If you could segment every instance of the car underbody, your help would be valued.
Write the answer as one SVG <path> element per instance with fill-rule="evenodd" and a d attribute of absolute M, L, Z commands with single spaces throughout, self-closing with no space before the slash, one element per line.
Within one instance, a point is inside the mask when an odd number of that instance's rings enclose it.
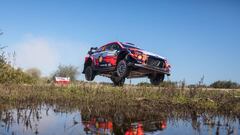
<path fill-rule="evenodd" d="M 129 65 L 131 69 L 129 73 L 129 74 L 125 77 L 129 79 L 131 78 L 135 78 L 148 77 L 155 74 L 165 74 L 169 76 L 171 74 L 163 69 L 158 68 L 140 64 L 129 63 L 128 65 Z M 116 67 L 112 68 L 108 68 L 102 69 L 95 68 L 95 72 L 96 71 L 98 72 L 95 74 L 106 77 L 111 78 L 114 73 L 114 72 L 116 69 Z"/>

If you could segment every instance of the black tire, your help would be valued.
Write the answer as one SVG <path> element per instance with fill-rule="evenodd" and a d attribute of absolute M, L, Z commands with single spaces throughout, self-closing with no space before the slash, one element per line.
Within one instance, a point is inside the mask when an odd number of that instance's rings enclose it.
<path fill-rule="evenodd" d="M 149 77 L 151 84 L 157 86 L 155 85 L 159 85 L 162 81 L 163 83 L 165 75 L 163 74 L 156 74 L 158 75 L 151 76 Z"/>
<path fill-rule="evenodd" d="M 96 75 L 94 70 L 93 70 L 91 66 L 87 66 L 85 70 L 85 79 L 88 81 L 93 81 Z"/>
<path fill-rule="evenodd" d="M 121 78 L 125 78 L 127 76 L 128 72 L 128 68 L 127 64 L 125 60 L 120 60 L 118 63 L 116 68 L 117 76 Z"/>
<path fill-rule="evenodd" d="M 125 81 L 125 78 L 118 77 L 114 76 L 116 77 L 112 77 L 110 78 L 114 85 L 115 86 L 123 86 Z"/>

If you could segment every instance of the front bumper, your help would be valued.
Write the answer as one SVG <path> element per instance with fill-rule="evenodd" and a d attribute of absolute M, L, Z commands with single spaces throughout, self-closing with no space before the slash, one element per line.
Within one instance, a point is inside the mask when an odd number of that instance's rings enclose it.
<path fill-rule="evenodd" d="M 129 63 L 129 67 L 130 66 L 138 68 L 141 68 L 152 71 L 159 73 L 161 73 L 165 74 L 169 76 L 171 75 L 170 71 L 165 69 L 166 68 L 160 68 L 151 66 L 144 64 L 133 63 Z"/>

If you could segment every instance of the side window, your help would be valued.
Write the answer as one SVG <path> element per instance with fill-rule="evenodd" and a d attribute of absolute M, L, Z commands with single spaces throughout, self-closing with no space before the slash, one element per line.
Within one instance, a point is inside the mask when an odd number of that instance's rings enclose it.
<path fill-rule="evenodd" d="M 120 46 L 117 44 L 109 44 L 106 48 L 106 50 L 111 51 L 113 51 L 118 50 L 116 51 L 120 50 Z"/>
<path fill-rule="evenodd" d="M 103 46 L 99 48 L 98 48 L 97 52 L 101 52 L 106 50 L 104 49 L 107 47 Z"/>
<path fill-rule="evenodd" d="M 113 44 L 112 47 L 113 50 L 118 50 L 116 51 L 120 50 L 120 46 L 117 44 Z"/>
<path fill-rule="evenodd" d="M 108 51 L 112 51 L 112 44 L 110 44 L 106 46 L 106 50 Z"/>
<path fill-rule="evenodd" d="M 113 51 L 117 50 L 117 51 L 121 49 L 119 45 L 117 44 L 110 44 L 105 46 L 104 46 L 100 48 L 99 47 L 99 51 Z"/>

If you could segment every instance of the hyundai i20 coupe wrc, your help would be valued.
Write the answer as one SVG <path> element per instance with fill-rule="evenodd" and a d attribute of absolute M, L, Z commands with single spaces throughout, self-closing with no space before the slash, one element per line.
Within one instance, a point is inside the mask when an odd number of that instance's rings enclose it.
<path fill-rule="evenodd" d="M 149 77 L 151 84 L 155 85 L 159 85 L 164 79 L 165 75 L 169 76 L 171 67 L 167 60 L 163 57 L 153 53 L 148 52 L 135 46 L 134 44 L 130 43 L 117 42 L 113 42 L 105 45 L 99 48 L 95 47 L 92 47 L 85 58 L 83 73 L 87 81 L 93 81 L 96 75 L 104 76 L 110 78 L 114 84 L 114 85 L 118 86 L 122 86 L 125 82 L 125 78 L 130 78 Z"/>

